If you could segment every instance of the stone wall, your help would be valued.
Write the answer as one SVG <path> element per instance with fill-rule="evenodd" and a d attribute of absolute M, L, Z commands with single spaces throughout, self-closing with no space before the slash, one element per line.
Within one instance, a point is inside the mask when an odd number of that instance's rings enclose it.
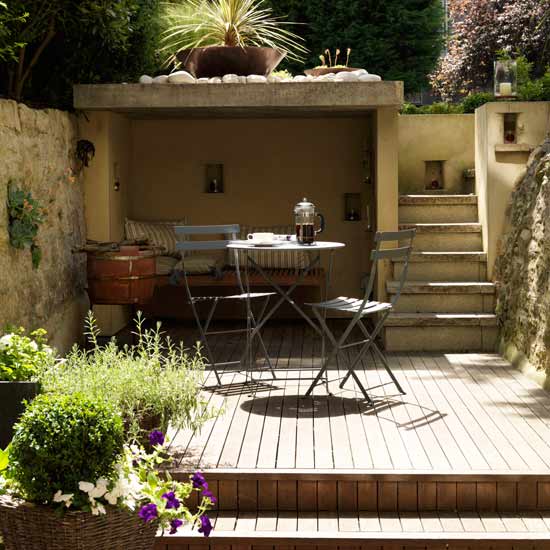
<path fill-rule="evenodd" d="M 509 359 L 523 358 L 518 362 L 528 363 L 542 374 L 538 377 L 543 384 L 550 370 L 550 141 L 548 140 L 531 154 L 525 173 L 517 180 L 506 216 L 506 225 L 495 270 L 498 292 L 497 312 L 500 326 L 502 349 Z"/>
<path fill-rule="evenodd" d="M 85 291 L 85 258 L 80 254 L 74 254 L 73 249 L 85 241 L 85 228 L 82 190 L 79 176 L 75 172 L 74 152 L 77 140 L 77 124 L 74 116 L 57 110 L 34 110 L 12 101 L 0 100 L 0 331 L 7 323 L 23 326 L 29 329 L 43 327 L 48 330 L 53 345 L 63 352 L 82 335 L 82 318 L 88 306 Z M 47 209 L 46 221 L 40 227 L 37 240 L 43 254 L 39 269 L 33 269 L 29 250 L 16 250 L 10 245 L 8 232 L 7 191 L 9 181 L 29 191 Z"/>

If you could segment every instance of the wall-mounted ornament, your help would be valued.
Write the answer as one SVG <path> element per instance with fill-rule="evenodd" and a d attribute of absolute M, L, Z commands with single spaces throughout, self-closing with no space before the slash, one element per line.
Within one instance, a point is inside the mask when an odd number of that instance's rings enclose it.
<path fill-rule="evenodd" d="M 95 146 L 91 141 L 82 139 L 83 140 L 78 140 L 76 150 L 76 156 L 80 164 L 79 172 L 85 167 L 88 167 L 90 162 L 95 155 Z"/>

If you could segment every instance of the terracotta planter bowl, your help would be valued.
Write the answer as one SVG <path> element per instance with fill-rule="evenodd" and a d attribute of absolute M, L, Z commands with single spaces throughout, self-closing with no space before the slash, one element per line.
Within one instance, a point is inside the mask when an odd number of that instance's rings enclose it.
<path fill-rule="evenodd" d="M 328 74 L 336 74 L 342 72 L 353 72 L 361 69 L 358 68 L 348 67 L 332 68 L 329 67 L 325 68 L 317 68 L 305 70 L 304 73 L 309 76 L 320 76 Z"/>
<path fill-rule="evenodd" d="M 182 62 L 183 68 L 197 78 L 204 78 L 221 77 L 227 74 L 235 74 L 239 76 L 258 75 L 268 76 L 277 66 L 285 56 L 286 52 L 271 48 L 263 47 L 244 47 L 210 46 L 179 51 L 177 55 L 178 60 Z"/>

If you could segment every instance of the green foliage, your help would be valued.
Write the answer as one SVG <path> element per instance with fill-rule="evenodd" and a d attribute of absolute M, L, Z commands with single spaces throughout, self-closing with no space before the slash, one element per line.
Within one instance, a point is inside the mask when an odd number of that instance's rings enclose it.
<path fill-rule="evenodd" d="M 8 469 L 8 477 L 15 485 L 18 493 L 28 501 L 38 503 L 50 502 L 57 491 L 75 493 L 75 502 L 84 496 L 78 490 L 80 481 L 112 477 L 115 465 L 122 455 L 124 441 L 122 420 L 111 406 L 77 395 L 64 396 L 40 395 L 29 405 L 16 426 L 10 449 L 10 461 Z"/>
<path fill-rule="evenodd" d="M 12 29 L 13 25 L 23 23 L 28 15 L 25 11 L 20 10 L 19 12 L 0 0 L 0 62 L 17 61 L 17 52 L 24 44 L 16 36 Z"/>
<path fill-rule="evenodd" d="M 516 58 L 517 66 L 518 94 L 518 98 L 523 101 L 550 101 L 550 65 L 546 70 L 544 74 L 538 78 L 533 78 L 534 67 L 534 63 L 527 60 L 526 56 L 520 55 Z"/>
<path fill-rule="evenodd" d="M 32 264 L 34 268 L 38 268 L 41 258 L 41 251 L 37 244 L 36 239 L 40 225 L 44 222 L 45 210 L 37 200 L 33 198 L 32 194 L 17 187 L 11 181 L 8 185 L 8 201 L 7 205 L 9 218 L 8 225 L 8 230 L 10 239 L 10 243 L 14 248 L 21 249 L 29 248 L 31 252 Z"/>
<path fill-rule="evenodd" d="M 301 43 L 303 39 L 284 27 L 289 24 L 274 17 L 271 8 L 261 0 L 184 0 L 179 2 L 168 2 L 164 4 L 163 22 L 164 26 L 162 45 L 160 52 L 165 58 L 164 65 L 169 66 L 178 64 L 175 54 L 181 50 L 214 45 L 235 47 L 256 46 L 265 46 L 287 51 L 290 58 L 300 62 L 306 51 Z"/>
<path fill-rule="evenodd" d="M 284 80 L 291 80 L 293 77 L 292 73 L 291 73 L 287 70 L 276 70 L 271 73 L 271 76 L 274 76 L 280 78 Z"/>
<path fill-rule="evenodd" d="M 464 113 L 474 113 L 476 109 L 489 102 L 495 101 L 495 96 L 491 93 L 486 93 L 483 92 L 479 93 L 473 93 L 465 97 L 461 102 Z"/>
<path fill-rule="evenodd" d="M 297 30 L 304 38 L 310 53 L 306 60 L 306 68 L 313 67 L 319 64 L 319 55 L 327 49 L 333 51 L 337 48 L 352 48 L 351 66 L 366 69 L 370 72 L 380 74 L 385 80 L 404 80 L 407 93 L 417 91 L 427 85 L 427 76 L 436 66 L 443 44 L 443 12 L 440 0 L 368 0 L 336 0 L 329 2 L 325 0 L 268 0 L 276 14 L 289 20 L 305 24 Z M 303 72 L 303 65 L 293 62 L 284 62 L 283 68 L 287 68 L 295 74 Z"/>
<path fill-rule="evenodd" d="M 46 368 L 52 364 L 54 360 L 54 352 L 46 343 L 46 331 L 43 329 L 38 329 L 32 332 L 27 337 L 23 328 L 20 328 L 3 335 L 0 339 L 0 381 L 31 381 L 41 370 Z"/>
<path fill-rule="evenodd" d="M 23 44 L 23 59 L 18 58 L 20 48 L 16 48 L 17 59 L 0 67 L 0 91 L 17 99 L 23 98 L 62 107 L 72 107 L 72 84 L 77 83 L 118 82 L 137 79 L 140 74 L 153 71 L 157 65 L 156 50 L 159 33 L 160 0 L 119 0 L 115 2 L 99 0 L 14 0 L 9 3 L 10 12 L 25 8 L 28 15 L 24 21 L 11 21 L 6 28 Z"/>
<path fill-rule="evenodd" d="M 164 342 L 158 325 L 155 330 L 142 330 L 142 319 L 138 317 L 137 346 L 120 348 L 113 339 L 104 348 L 98 345 L 94 318 L 90 313 L 88 320 L 92 349 L 88 352 L 75 348 L 68 355 L 65 360 L 42 372 L 39 378 L 43 391 L 62 394 L 79 393 L 93 400 L 105 400 L 120 410 L 126 426 L 128 440 L 142 440 L 144 433 L 153 428 L 160 428 L 165 432 L 169 425 L 176 429 L 185 428 L 198 429 L 212 413 L 200 396 L 200 389 L 203 382 L 204 364 L 200 353 L 191 357 L 182 346 L 177 346 L 168 339 Z M 157 425 L 150 425 L 151 420 L 155 420 Z"/>

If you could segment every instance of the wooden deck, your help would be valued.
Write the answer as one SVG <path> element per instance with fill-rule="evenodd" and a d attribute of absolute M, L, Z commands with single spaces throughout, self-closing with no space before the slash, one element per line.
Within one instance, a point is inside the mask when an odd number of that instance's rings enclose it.
<path fill-rule="evenodd" d="M 351 382 L 342 390 L 335 379 L 344 375 L 345 369 L 341 359 L 329 368 L 333 397 L 327 397 L 322 386 L 317 389 L 313 398 L 302 398 L 309 384 L 308 380 L 289 381 L 289 377 L 309 377 L 312 371 L 288 369 L 319 366 L 320 345 L 313 332 L 301 324 L 294 323 L 266 329 L 264 337 L 274 364 L 279 369 L 276 381 L 267 373 L 262 373 L 259 383 L 246 386 L 244 374 L 229 373 L 223 374 L 223 387 L 215 389 L 213 372 L 208 375 L 205 394 L 213 406 L 224 408 L 224 412 L 204 427 L 199 434 L 177 433 L 173 442 L 182 458 L 181 467 L 186 469 L 301 470 L 346 470 L 379 472 L 458 473 L 550 473 L 550 399 L 548 394 L 498 356 L 475 354 L 389 354 L 389 363 L 407 393 L 403 396 L 399 394 L 377 359 L 371 355 L 362 364 L 361 376 L 375 401 L 374 407 L 368 405 Z M 223 336 L 214 347 L 219 361 L 236 359 L 243 348 L 243 340 L 234 336 Z M 190 342 L 190 332 L 171 329 L 172 336 L 180 336 Z"/>

